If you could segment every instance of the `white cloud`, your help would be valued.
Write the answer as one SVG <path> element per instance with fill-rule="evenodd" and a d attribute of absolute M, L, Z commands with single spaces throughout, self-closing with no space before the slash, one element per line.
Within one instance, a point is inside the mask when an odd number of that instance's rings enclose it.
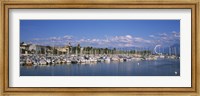
<path fill-rule="evenodd" d="M 162 37 L 166 37 L 169 36 L 165 33 L 158 34 Z"/>
<path fill-rule="evenodd" d="M 35 44 L 43 45 L 58 46 L 62 46 L 66 45 L 70 42 L 73 45 L 81 44 L 81 46 L 85 46 L 102 47 L 120 47 L 118 48 L 127 47 L 145 47 L 154 46 L 157 44 L 165 45 L 169 45 L 175 43 L 180 42 L 180 33 L 174 31 L 170 33 L 163 33 L 155 35 L 155 34 L 150 35 L 148 36 L 152 38 L 151 39 L 147 39 L 140 37 L 135 37 L 131 35 L 127 34 L 128 35 L 118 36 L 114 36 L 110 37 L 106 36 L 102 38 L 86 38 L 88 39 L 83 38 L 77 39 L 73 38 L 73 36 L 66 35 L 61 37 L 57 37 L 41 38 L 37 38 L 33 39 L 30 41 L 28 42 L 31 42 Z"/>
<path fill-rule="evenodd" d="M 173 31 L 172 33 L 174 36 L 175 37 L 180 37 L 180 32 Z"/>
<path fill-rule="evenodd" d="M 64 38 L 62 39 L 72 39 L 72 36 L 66 35 L 62 37 Z"/>
<path fill-rule="evenodd" d="M 154 44 L 159 44 L 163 46 L 169 46 L 176 43 L 180 43 L 180 32 L 176 32 L 174 31 L 170 33 L 163 33 L 156 35 L 154 35 L 154 39 L 153 40 Z"/>
<path fill-rule="evenodd" d="M 133 39 L 137 42 L 144 43 L 151 43 L 151 41 L 150 40 L 146 40 L 142 38 L 138 37 L 136 37 Z"/>
<path fill-rule="evenodd" d="M 126 35 L 126 38 L 131 39 L 132 39 L 132 36 L 130 35 Z"/>
<path fill-rule="evenodd" d="M 109 37 L 105 36 L 104 38 L 100 39 L 83 39 L 77 40 L 78 43 L 79 41 L 81 45 L 85 46 L 89 46 L 104 47 L 132 47 L 137 46 L 141 45 L 140 46 L 145 43 L 149 43 L 150 41 L 151 40 L 146 40 L 142 38 L 138 37 L 134 37 L 130 35 L 125 35 L 123 36 L 117 36 Z"/>
<path fill-rule="evenodd" d="M 131 35 L 128 35 L 124 36 L 118 36 L 112 37 L 109 39 L 113 42 L 124 42 L 124 43 L 128 42 L 132 42 L 133 41 L 133 37 Z"/>
<path fill-rule="evenodd" d="M 58 46 L 62 45 L 66 45 L 67 42 L 73 42 L 72 39 L 73 39 L 72 36 L 66 35 L 65 36 L 59 37 L 55 37 L 41 38 L 35 38 L 29 41 L 30 42 L 34 44 L 41 45 L 48 45 L 53 46 L 60 45 Z"/>
<path fill-rule="evenodd" d="M 154 38 L 156 36 L 152 35 L 149 35 L 149 37 Z"/>
<path fill-rule="evenodd" d="M 62 38 L 60 37 L 51 37 L 47 38 L 47 40 L 60 40 Z"/>

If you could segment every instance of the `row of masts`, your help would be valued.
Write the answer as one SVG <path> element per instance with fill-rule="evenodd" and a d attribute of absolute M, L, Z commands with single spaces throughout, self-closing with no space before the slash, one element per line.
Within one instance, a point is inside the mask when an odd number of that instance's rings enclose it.
<path fill-rule="evenodd" d="M 70 42 L 69 44 L 70 45 L 63 47 L 67 49 L 63 49 L 66 51 L 58 51 L 59 48 L 64 48 L 62 47 L 54 47 L 56 46 L 51 47 L 51 51 L 47 51 L 47 49 L 48 48 L 44 47 L 44 52 L 42 52 L 42 54 L 47 54 L 62 55 L 64 54 L 69 55 L 73 54 L 78 55 L 91 54 L 95 54 L 93 55 L 98 54 L 128 54 L 126 55 L 133 54 L 150 55 L 156 54 L 156 52 L 155 52 L 150 48 L 131 48 L 133 49 L 129 48 L 128 50 L 125 48 L 103 48 L 87 47 L 81 47 L 79 43 L 77 46 L 71 46 Z M 166 47 L 165 48 L 163 47 L 158 47 L 158 53 L 162 54 L 163 55 L 173 55 L 177 56 L 180 55 L 179 52 L 181 50 L 176 47 L 168 47 L 168 51 Z M 36 51 L 36 52 L 33 53 L 35 54 L 41 54 L 41 52 Z"/>
<path fill-rule="evenodd" d="M 178 54 L 177 50 L 180 50 L 175 47 L 168 47 L 168 51 L 166 47 L 166 49 L 164 48 L 157 47 L 159 48 L 158 51 L 158 52 L 162 54 L 168 55 L 172 56 L 170 55 L 175 55 L 176 56 L 181 54 Z M 161 52 L 161 50 L 162 50 L 162 51 Z M 167 51 L 169 52 L 166 52 Z M 180 52 L 179 51 L 179 53 L 180 53 Z"/>

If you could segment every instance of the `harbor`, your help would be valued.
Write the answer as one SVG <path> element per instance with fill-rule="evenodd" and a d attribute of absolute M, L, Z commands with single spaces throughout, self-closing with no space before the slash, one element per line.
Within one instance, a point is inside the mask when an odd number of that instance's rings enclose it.
<path fill-rule="evenodd" d="M 59 47 L 53 48 L 55 47 L 44 46 L 34 47 L 35 51 L 31 46 L 31 44 L 27 44 L 23 43 L 21 49 L 21 50 L 26 49 L 20 56 L 20 62 L 21 76 L 180 76 L 180 58 L 174 48 L 169 49 L 168 53 L 160 53 L 160 50 L 154 48 L 152 51 L 148 50 L 135 50 L 135 49 L 127 51 L 127 50 L 109 49 L 106 48 L 104 49 L 101 48 L 81 47 L 79 43 L 77 46 L 70 46 L 70 44 L 64 47 Z M 44 52 L 39 52 L 42 51 L 38 48 L 42 48 Z"/>
<path fill-rule="evenodd" d="M 89 64 L 71 64 L 65 63 L 61 64 L 43 65 L 24 66 L 20 66 L 20 76 L 180 76 L 180 61 L 176 59 L 159 59 L 157 60 L 149 60 L 151 61 L 143 60 L 138 61 L 118 62 L 109 62 L 111 63 L 104 62 L 100 62 Z"/>
<path fill-rule="evenodd" d="M 170 51 L 169 54 L 167 54 L 157 53 L 155 49 L 156 47 L 154 49 L 155 52 L 154 53 L 149 50 L 139 50 L 141 51 L 134 50 L 126 51 L 128 50 L 123 51 L 123 50 L 110 49 L 106 48 L 105 49 L 99 48 L 90 48 L 92 47 L 86 48 L 81 47 L 79 43 L 76 47 L 71 46 L 70 44 L 64 47 L 60 47 L 56 49 L 52 47 L 43 46 L 42 49 L 43 47 L 44 52 L 41 52 L 36 49 L 39 49 L 35 47 L 35 49 L 31 48 L 29 44 L 29 46 L 28 48 L 24 48 L 24 45 L 28 46 L 28 45 L 23 43 L 22 45 L 21 43 L 22 48 L 26 49 L 25 54 L 21 54 L 20 57 L 20 65 L 42 65 L 61 64 L 94 64 L 98 62 L 104 62 L 108 63 L 113 62 L 129 62 L 134 61 L 147 60 L 168 59 L 179 59 L 179 57 L 176 53 L 176 50 L 174 54 L 173 55 Z"/>
<path fill-rule="evenodd" d="M 113 20 L 97 20 L 20 20 L 20 32 L 19 53 L 20 59 L 19 63 L 20 71 L 20 76 L 180 76 L 180 62 L 181 58 L 180 43 L 180 20 Z"/>

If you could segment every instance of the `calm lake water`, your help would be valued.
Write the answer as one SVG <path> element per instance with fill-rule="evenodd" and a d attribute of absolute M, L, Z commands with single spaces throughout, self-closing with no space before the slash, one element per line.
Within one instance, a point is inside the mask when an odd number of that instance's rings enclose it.
<path fill-rule="evenodd" d="M 20 66 L 20 76 L 180 76 L 180 60 L 170 59 L 158 59 L 160 60 L 146 61 L 139 61 L 119 62 L 113 62 L 107 63 L 103 62 L 94 64 L 62 64 L 50 65 L 26 66 Z M 174 73 L 178 72 L 177 73 L 177 74 Z"/>

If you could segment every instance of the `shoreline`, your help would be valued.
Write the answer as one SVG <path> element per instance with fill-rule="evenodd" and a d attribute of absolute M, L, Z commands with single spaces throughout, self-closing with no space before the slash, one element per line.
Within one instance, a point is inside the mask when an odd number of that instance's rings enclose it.
<path fill-rule="evenodd" d="M 79 64 L 93 63 L 102 62 L 106 62 L 108 63 L 113 61 L 114 62 L 127 62 L 132 61 L 149 60 L 156 60 L 160 58 L 163 59 L 180 59 L 180 57 L 173 55 L 159 55 L 141 54 L 143 55 L 139 54 L 78 54 L 80 55 L 74 54 L 57 55 L 53 54 L 21 54 L 20 57 L 20 65 L 43 65 L 60 64 Z"/>

